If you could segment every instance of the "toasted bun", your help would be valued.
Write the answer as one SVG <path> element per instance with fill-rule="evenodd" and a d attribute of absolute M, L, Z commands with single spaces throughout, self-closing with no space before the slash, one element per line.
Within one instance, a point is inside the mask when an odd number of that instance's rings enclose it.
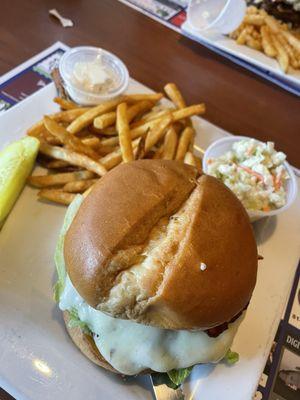
<path fill-rule="evenodd" d="M 67 271 L 73 284 L 84 299 L 92 306 L 112 316 L 170 329 L 206 329 L 230 320 L 244 308 L 249 301 L 256 281 L 257 263 L 257 249 L 252 229 L 246 211 L 233 193 L 215 178 L 203 175 L 197 178 L 197 170 L 180 162 L 159 160 L 141 160 L 119 166 L 103 177 L 82 204 L 66 236 L 64 251 Z M 201 271 L 201 263 L 205 263 L 206 269 Z"/>
<path fill-rule="evenodd" d="M 85 334 L 79 326 L 71 328 L 69 326 L 69 311 L 63 311 L 63 316 L 66 328 L 71 338 L 74 343 L 85 356 L 91 361 L 99 366 L 104 368 L 110 371 L 116 373 L 120 373 L 112 367 L 101 355 L 93 339 L 90 335 Z"/>

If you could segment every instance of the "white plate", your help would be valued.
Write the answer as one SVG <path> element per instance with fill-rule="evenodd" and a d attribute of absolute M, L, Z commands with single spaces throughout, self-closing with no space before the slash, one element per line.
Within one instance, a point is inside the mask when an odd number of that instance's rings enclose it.
<path fill-rule="evenodd" d="M 56 277 L 53 259 L 54 248 L 66 208 L 37 201 L 36 190 L 26 187 L 8 218 L 0 234 L 0 386 L 18 399 L 42 400 L 89 399 L 152 399 L 151 385 L 147 376 L 139 379 L 129 379 L 125 384 L 121 378 L 96 367 L 83 356 L 72 343 L 65 330 L 61 315 L 52 299 L 52 287 Z M 233 348 L 241 354 L 238 366 L 228 367 L 224 365 L 196 367 L 184 387 L 186 398 L 213 400 L 218 399 L 243 400 L 250 399 L 256 387 L 263 368 L 289 292 L 299 255 L 299 233 L 300 211 L 299 196 L 294 205 L 277 219 L 263 220 L 256 226 L 259 251 L 266 259 L 260 263 L 257 285 L 245 319 L 235 340 Z M 49 85 L 4 114 L 0 118 L 0 148 L 24 135 L 26 128 L 46 114 L 58 109 L 51 101 L 55 94 L 54 85 Z M 197 142 L 204 149 L 214 140 L 224 136 L 226 132 L 201 119 L 196 118 Z M 149 91 L 144 86 L 132 81 L 129 90 L 133 92 Z"/>
<path fill-rule="evenodd" d="M 300 93 L 300 71 L 290 68 L 289 72 L 285 74 L 280 68 L 278 62 L 274 59 L 267 56 L 263 53 L 243 45 L 236 44 L 236 41 L 224 35 L 212 31 L 200 33 L 192 28 L 186 21 L 181 28 L 188 36 L 192 36 L 196 40 L 203 44 L 226 53 L 244 61 L 255 67 L 253 71 L 258 73 L 263 76 L 272 81 L 276 79 L 281 82 L 282 86 L 290 86 L 294 88 L 296 92 Z M 275 79 L 271 79 L 273 75 Z M 244 63 L 243 65 L 247 67 Z"/>

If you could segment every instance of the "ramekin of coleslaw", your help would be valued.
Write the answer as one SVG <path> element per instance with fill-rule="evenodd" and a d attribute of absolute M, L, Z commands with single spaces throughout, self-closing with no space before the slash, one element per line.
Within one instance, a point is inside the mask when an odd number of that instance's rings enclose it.
<path fill-rule="evenodd" d="M 247 211 L 251 220 L 254 221 L 267 216 L 275 215 L 285 210 L 292 204 L 296 197 L 297 191 L 297 184 L 295 176 L 290 166 L 286 161 L 286 155 L 282 152 L 275 150 L 273 141 L 264 143 L 252 138 L 237 136 L 231 136 L 216 141 L 206 150 L 203 160 L 203 171 L 208 174 L 214 176 L 219 179 L 234 192 L 243 204 Z"/>

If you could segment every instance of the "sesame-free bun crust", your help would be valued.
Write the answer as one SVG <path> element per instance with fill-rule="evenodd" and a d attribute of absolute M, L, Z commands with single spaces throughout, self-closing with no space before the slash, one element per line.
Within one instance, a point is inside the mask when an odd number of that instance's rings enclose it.
<path fill-rule="evenodd" d="M 169 329 L 206 329 L 230 320 L 244 308 L 249 301 L 256 281 L 257 263 L 257 251 L 252 229 L 247 213 L 238 199 L 227 187 L 214 178 L 204 175 L 198 177 L 196 169 L 176 161 L 152 160 L 142 160 L 118 166 L 100 179 L 81 206 L 66 236 L 64 251 L 67 271 L 73 284 L 84 299 L 92 306 L 115 317 L 133 320 L 142 323 Z M 204 271 L 200 269 L 201 262 L 207 266 Z"/>

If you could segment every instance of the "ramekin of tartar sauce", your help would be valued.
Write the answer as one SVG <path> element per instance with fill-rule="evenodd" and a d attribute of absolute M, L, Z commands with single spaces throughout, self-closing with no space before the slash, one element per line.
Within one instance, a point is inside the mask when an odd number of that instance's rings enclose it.
<path fill-rule="evenodd" d="M 265 217 L 277 215 L 290 207 L 296 198 L 297 192 L 297 183 L 295 175 L 289 164 L 285 161 L 286 157 L 284 153 L 276 151 L 272 142 L 268 142 L 264 143 L 252 138 L 240 136 L 231 136 L 217 140 L 212 143 L 205 152 L 203 159 L 203 171 L 207 174 L 214 176 L 219 179 L 234 192 L 243 204 L 252 222 Z"/>
<path fill-rule="evenodd" d="M 115 55 L 103 49 L 89 46 L 81 46 L 70 49 L 61 57 L 59 65 L 59 70 L 67 91 L 70 96 L 76 103 L 84 105 L 94 105 L 121 95 L 127 88 L 129 80 L 129 76 L 128 71 L 124 63 Z"/>

